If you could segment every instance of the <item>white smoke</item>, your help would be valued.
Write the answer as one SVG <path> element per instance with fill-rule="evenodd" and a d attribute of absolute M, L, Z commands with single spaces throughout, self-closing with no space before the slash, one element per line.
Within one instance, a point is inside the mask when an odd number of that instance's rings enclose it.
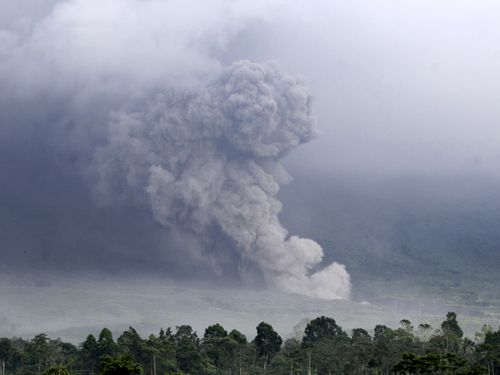
<path fill-rule="evenodd" d="M 242 258 L 258 265 L 267 283 L 284 291 L 329 299 L 348 298 L 350 290 L 350 280 L 344 266 L 334 263 L 319 271 L 313 270 L 323 259 L 323 252 L 319 244 L 312 240 L 289 235 L 277 219 L 282 206 L 276 197 L 285 172 L 277 161 L 296 146 L 313 139 L 314 134 L 310 95 L 301 81 L 281 73 L 275 66 L 241 61 L 224 68 L 207 86 L 195 89 L 168 89 L 159 94 L 139 112 L 117 112 L 112 115 L 107 144 L 97 150 L 93 163 L 99 177 L 98 191 L 105 200 L 126 199 L 148 202 L 157 221 L 168 227 L 179 227 L 210 240 L 206 234 L 215 226 L 233 241 Z"/>

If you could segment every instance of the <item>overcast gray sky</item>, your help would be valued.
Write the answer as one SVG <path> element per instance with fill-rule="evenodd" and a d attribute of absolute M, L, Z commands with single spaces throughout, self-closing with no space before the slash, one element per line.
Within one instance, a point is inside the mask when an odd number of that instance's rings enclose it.
<path fill-rule="evenodd" d="M 275 63 L 283 73 L 268 73 L 267 99 L 286 87 L 294 87 L 294 101 L 279 119 L 305 115 L 304 131 L 309 131 L 307 88 L 312 96 L 312 111 L 320 134 L 316 139 L 293 150 L 295 146 L 310 139 L 295 129 L 273 134 L 267 141 L 280 139 L 279 153 L 255 156 L 260 171 L 276 184 L 286 179 L 276 160 L 291 149 L 285 163 L 292 171 L 313 171 L 335 177 L 346 173 L 368 176 L 483 176 L 498 179 L 500 163 L 500 83 L 500 4 L 495 1 L 281 1 L 218 0 L 204 1 L 117 0 L 17 1 L 0 0 L 0 142 L 3 185 L 0 192 L 4 207 L 4 243 L 8 244 L 5 257 L 16 262 L 33 266 L 41 262 L 59 262 L 69 252 L 69 260 L 92 258 L 99 264 L 102 250 L 108 247 L 134 264 L 151 263 L 151 255 L 162 254 L 162 244 L 178 240 L 166 240 L 157 206 L 149 216 L 136 207 L 125 210 L 141 223 L 148 250 L 134 251 L 142 244 L 114 238 L 92 228 L 96 215 L 116 238 L 127 228 L 139 226 L 130 216 L 117 222 L 98 215 L 125 215 L 115 207 L 103 214 L 95 203 L 96 170 L 96 150 L 109 143 L 110 113 L 142 111 L 156 91 L 175 86 L 206 92 L 199 101 L 210 107 L 220 96 L 202 89 L 225 71 L 225 67 L 240 59 Z M 193 261 L 182 259 L 185 254 L 171 249 L 165 257 L 166 264 L 173 260 L 197 271 L 213 261 L 193 243 L 190 250 Z M 261 186 L 270 223 L 278 223 L 275 185 Z M 132 153 L 129 161 L 116 170 L 124 177 L 140 155 Z M 143 200 L 147 183 L 128 202 Z M 83 256 L 75 237 L 89 241 Z M 131 184 L 130 172 L 123 181 L 117 178 L 116 187 Z M 275 227 L 286 244 L 287 232 L 279 225 Z M 27 247 L 37 255 L 19 258 Z M 286 74 L 302 77 L 303 82 L 291 81 Z M 81 216 L 70 214 L 73 207 L 80 207 Z M 224 150 L 224 161 L 233 154 Z M 65 216 L 75 217 L 69 225 Z M 319 260 L 306 261 L 309 267 Z M 60 227 L 67 228 L 61 238 Z"/>
<path fill-rule="evenodd" d="M 361 171 L 459 173 L 474 170 L 497 175 L 500 157 L 497 145 L 499 141 L 500 53 L 500 5 L 495 1 L 256 1 L 181 2 L 177 1 L 74 1 L 52 10 L 60 1 L 5 1 L 0 2 L 2 33 L 1 44 L 5 59 L 14 59 L 15 72 L 6 72 L 18 85 L 49 80 L 51 85 L 73 86 L 82 81 L 105 85 L 96 75 L 106 76 L 116 85 L 130 87 L 123 79 L 143 85 L 162 79 L 203 73 L 211 66 L 243 58 L 261 61 L 274 60 L 286 71 L 304 77 L 314 96 L 314 108 L 322 138 L 298 150 L 292 160 L 305 159 L 304 165 Z M 9 49 L 16 42 L 25 46 L 15 59 Z"/>
<path fill-rule="evenodd" d="M 286 6 L 274 21 L 268 24 L 256 23 L 240 36 L 227 52 L 232 57 L 252 56 L 257 59 L 275 59 L 287 70 L 304 76 L 313 91 L 318 124 L 324 135 L 319 140 L 302 148 L 295 155 L 307 160 L 310 156 L 320 170 L 327 164 L 335 169 L 380 173 L 466 173 L 474 171 L 498 176 L 499 165 L 500 113 L 498 102 L 500 95 L 500 46 L 497 39 L 500 34 L 500 3 L 493 1 L 340 1 L 327 2 L 318 1 Z"/>

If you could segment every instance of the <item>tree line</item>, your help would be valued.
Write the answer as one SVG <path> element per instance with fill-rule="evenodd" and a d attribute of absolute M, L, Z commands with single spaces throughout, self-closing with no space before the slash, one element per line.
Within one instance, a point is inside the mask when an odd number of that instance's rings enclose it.
<path fill-rule="evenodd" d="M 18 338 L 0 338 L 0 375 L 162 375 L 183 374 L 220 375 L 267 374 L 271 375 L 392 374 L 500 374 L 500 329 L 496 331 L 485 325 L 473 340 L 464 336 L 455 313 L 449 312 L 439 328 L 434 330 L 429 324 L 421 324 L 415 328 L 409 320 L 403 319 L 399 328 L 390 328 L 384 325 L 376 325 L 371 334 L 365 329 L 357 328 L 348 333 L 331 318 L 322 316 L 309 321 L 304 331 L 284 341 L 269 323 L 262 322 L 256 328 L 256 336 L 250 342 L 244 334 L 236 330 L 227 331 L 219 324 L 208 326 L 201 338 L 188 324 L 174 328 L 161 329 L 158 334 L 143 338 L 131 327 L 114 340 L 112 333 L 108 328 L 102 329 L 97 338 L 91 334 L 78 346 L 58 339 L 52 339 L 42 333 L 29 340 Z"/>

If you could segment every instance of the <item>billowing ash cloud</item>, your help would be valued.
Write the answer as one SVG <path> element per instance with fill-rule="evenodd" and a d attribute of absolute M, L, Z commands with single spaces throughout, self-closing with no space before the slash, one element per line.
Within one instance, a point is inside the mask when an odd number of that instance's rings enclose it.
<path fill-rule="evenodd" d="M 322 260 L 323 252 L 319 244 L 312 240 L 289 235 L 277 219 L 282 206 L 276 197 L 280 182 L 288 177 L 278 161 L 281 157 L 300 144 L 309 141 L 314 135 L 310 96 L 301 81 L 281 73 L 275 66 L 241 61 L 224 68 L 206 87 L 195 89 L 169 89 L 160 93 L 139 112 L 114 112 L 109 123 L 107 144 L 97 150 L 93 162 L 93 170 L 97 173 L 99 197 L 106 202 L 131 200 L 149 204 L 156 220 L 167 227 L 178 227 L 203 239 L 208 248 L 212 248 L 210 233 L 217 229 L 230 240 L 242 259 L 256 265 L 261 271 L 267 283 L 286 291 L 330 299 L 348 297 L 350 289 L 349 276 L 343 265 L 334 263 L 319 271 L 313 270 Z"/>
<path fill-rule="evenodd" d="M 290 179 L 278 161 L 287 153 L 314 136 L 310 96 L 301 81 L 283 74 L 277 67 L 224 58 L 227 47 L 251 24 L 258 24 L 282 14 L 282 0 L 258 2 L 248 0 L 201 2 L 193 0 L 173 1 L 151 0 L 71 0 L 22 0 L 23 7 L 10 7 L 0 1 L 0 166 L 3 180 L 0 189 L 0 229 L 0 253 L 4 267 L 74 271 L 78 267 L 87 271 L 127 268 L 139 273 L 154 270 L 172 277 L 230 279 L 252 284 L 266 284 L 286 291 L 325 298 L 347 298 L 350 292 L 349 276 L 342 265 L 334 263 L 319 271 L 323 249 L 314 241 L 289 235 L 278 219 L 282 204 L 276 198 L 280 184 Z"/>

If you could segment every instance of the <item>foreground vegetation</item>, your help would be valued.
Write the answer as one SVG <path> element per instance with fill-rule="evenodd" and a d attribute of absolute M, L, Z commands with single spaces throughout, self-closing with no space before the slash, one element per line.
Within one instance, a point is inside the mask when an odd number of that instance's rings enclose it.
<path fill-rule="evenodd" d="M 240 374 L 407 374 L 500 374 L 500 330 L 496 331 L 487 326 L 472 340 L 463 336 L 456 314 L 451 312 L 436 331 L 426 323 L 414 328 L 409 320 L 401 320 L 401 328 L 393 329 L 380 324 L 374 328 L 373 335 L 361 328 L 354 329 L 348 334 L 332 318 L 320 317 L 308 322 L 304 332 L 284 341 L 269 324 L 263 322 L 258 325 L 256 337 L 251 341 L 235 329 L 228 333 L 220 324 L 209 326 L 201 338 L 187 325 L 176 327 L 175 331 L 169 328 L 147 338 L 143 338 L 131 327 L 114 340 L 110 330 L 104 327 L 97 338 L 90 335 L 78 346 L 40 334 L 29 340 L 18 338 L 0 338 L 0 375 L 93 375 L 118 375 L 221 374 L 235 375 Z"/>

